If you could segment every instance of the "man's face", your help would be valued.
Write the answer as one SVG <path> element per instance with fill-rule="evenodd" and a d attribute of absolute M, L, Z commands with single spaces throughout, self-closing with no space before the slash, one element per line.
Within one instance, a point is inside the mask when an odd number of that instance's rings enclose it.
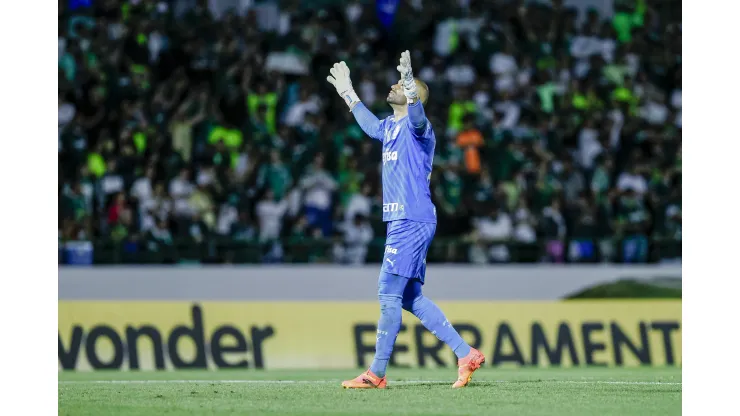
<path fill-rule="evenodd" d="M 389 104 L 402 105 L 406 104 L 407 102 L 406 98 L 403 92 L 403 89 L 400 82 L 391 86 L 391 88 L 387 97 L 387 101 Z"/>

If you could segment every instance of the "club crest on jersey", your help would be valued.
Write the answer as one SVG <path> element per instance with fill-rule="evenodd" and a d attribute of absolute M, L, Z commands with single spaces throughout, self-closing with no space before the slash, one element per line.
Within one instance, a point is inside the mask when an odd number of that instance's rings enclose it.
<path fill-rule="evenodd" d="M 391 141 L 396 140 L 400 131 L 401 125 L 397 125 L 393 131 L 391 135 L 390 131 L 386 131 L 385 143 L 386 142 L 387 143 Z"/>

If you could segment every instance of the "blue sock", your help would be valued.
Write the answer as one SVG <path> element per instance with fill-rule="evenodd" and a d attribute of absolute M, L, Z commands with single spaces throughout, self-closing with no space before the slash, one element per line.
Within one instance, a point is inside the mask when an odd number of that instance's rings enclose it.
<path fill-rule="evenodd" d="M 434 302 L 422 295 L 413 300 L 412 304 L 407 309 L 420 319 L 422 325 L 435 335 L 440 340 L 452 348 L 458 359 L 465 357 L 469 354 L 471 348 L 462 338 L 459 334 L 452 326 L 438 306 Z"/>
<path fill-rule="evenodd" d="M 379 377 L 384 377 L 386 373 L 386 369 L 401 325 L 402 315 L 402 295 L 395 295 L 379 294 L 380 306 L 381 311 L 376 338 L 376 349 L 375 356 L 369 370 Z"/>

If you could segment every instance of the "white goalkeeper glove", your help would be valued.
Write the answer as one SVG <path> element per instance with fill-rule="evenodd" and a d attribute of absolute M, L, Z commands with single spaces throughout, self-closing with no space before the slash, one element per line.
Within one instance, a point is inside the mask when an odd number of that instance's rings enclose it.
<path fill-rule="evenodd" d="M 327 81 L 331 83 L 335 88 L 337 92 L 345 101 L 351 111 L 356 103 L 361 102 L 358 96 L 354 91 L 350 77 L 350 70 L 344 61 L 334 64 L 330 71 L 331 75 L 327 77 Z"/>
<path fill-rule="evenodd" d="M 400 63 L 397 69 L 401 75 L 401 84 L 404 90 L 404 94 L 406 97 L 409 104 L 419 99 L 410 61 L 410 52 L 407 50 L 401 54 Z"/>

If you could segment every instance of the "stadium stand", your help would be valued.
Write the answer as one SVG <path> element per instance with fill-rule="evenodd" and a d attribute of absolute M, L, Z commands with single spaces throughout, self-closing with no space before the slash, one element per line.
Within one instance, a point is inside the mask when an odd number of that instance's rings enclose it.
<path fill-rule="evenodd" d="M 674 1 L 615 0 L 613 9 L 585 7 L 594 1 L 519 1 L 411 0 L 402 3 L 393 17 L 378 12 L 374 1 L 135 1 L 103 0 L 88 2 L 60 2 L 58 44 L 59 264 L 174 263 L 379 262 L 385 233 L 380 213 L 380 145 L 364 135 L 325 79 L 333 62 L 344 60 L 350 68 L 358 95 L 381 118 L 391 113 L 384 100 L 388 87 L 399 80 L 395 68 L 400 51 L 410 49 L 416 74 L 431 87 L 426 112 L 438 135 L 431 189 L 440 222 L 428 262 L 655 262 L 681 260 L 681 6 Z"/>

